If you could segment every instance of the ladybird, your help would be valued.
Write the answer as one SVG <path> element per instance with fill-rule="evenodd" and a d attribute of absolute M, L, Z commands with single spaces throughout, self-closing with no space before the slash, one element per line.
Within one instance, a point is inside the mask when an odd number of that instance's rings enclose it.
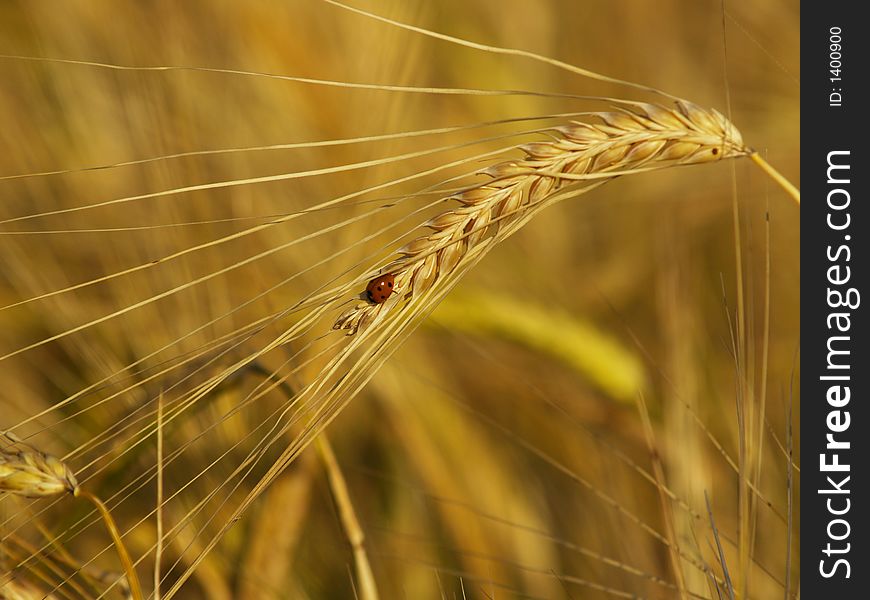
<path fill-rule="evenodd" d="M 395 276 L 389 272 L 388 274 L 380 275 L 371 280 L 367 285 L 366 292 L 369 301 L 376 304 L 380 304 L 386 301 L 393 291 Z"/>

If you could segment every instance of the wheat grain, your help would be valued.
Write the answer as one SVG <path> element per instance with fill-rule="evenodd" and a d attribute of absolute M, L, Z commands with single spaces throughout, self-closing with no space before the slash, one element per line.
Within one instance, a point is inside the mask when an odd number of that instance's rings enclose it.
<path fill-rule="evenodd" d="M 394 295 L 381 304 L 362 301 L 340 315 L 332 328 L 347 330 L 349 336 L 368 326 L 399 303 L 425 292 L 440 279 L 454 270 L 468 250 L 495 234 L 505 224 L 518 220 L 533 207 L 538 206 L 566 184 L 575 181 L 608 180 L 624 174 L 679 165 L 703 163 L 751 154 L 735 126 L 716 110 L 708 110 L 681 99 L 674 108 L 645 103 L 624 103 L 629 107 L 612 112 L 596 113 L 603 123 L 576 122 L 556 129 L 556 140 L 527 144 L 521 148 L 526 155 L 522 160 L 502 162 L 483 171 L 492 181 L 451 197 L 462 205 L 439 214 L 425 224 L 433 232 L 415 239 L 397 251 L 402 256 L 378 270 L 377 274 L 391 273 L 395 278 Z"/>

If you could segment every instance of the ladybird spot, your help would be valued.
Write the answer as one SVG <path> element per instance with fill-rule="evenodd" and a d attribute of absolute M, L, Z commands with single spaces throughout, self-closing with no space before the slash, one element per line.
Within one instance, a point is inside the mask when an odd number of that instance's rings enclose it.
<path fill-rule="evenodd" d="M 394 280 L 394 275 L 390 274 L 381 275 L 369 281 L 366 290 L 368 300 L 374 304 L 380 304 L 386 301 L 393 292 L 395 287 Z"/>
<path fill-rule="evenodd" d="M 713 148 L 712 150 L 712 154 L 715 155 L 717 155 L 719 153 L 719 149 L 717 148 Z"/>

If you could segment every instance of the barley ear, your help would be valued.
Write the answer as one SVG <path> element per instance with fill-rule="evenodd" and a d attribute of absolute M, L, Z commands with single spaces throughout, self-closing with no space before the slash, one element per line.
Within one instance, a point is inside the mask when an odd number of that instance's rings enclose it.
<path fill-rule="evenodd" d="M 390 273 L 395 279 L 394 294 L 383 303 L 360 302 L 336 318 L 332 329 L 345 330 L 352 335 L 383 320 L 395 306 L 441 284 L 474 249 L 503 238 L 560 191 L 570 185 L 589 186 L 628 174 L 687 165 L 700 164 L 745 156 L 750 153 L 736 127 L 718 111 L 704 108 L 680 99 L 671 107 L 639 102 L 624 102 L 618 110 L 590 114 L 590 122 L 575 121 L 553 129 L 553 139 L 521 145 L 524 157 L 501 162 L 481 171 L 491 180 L 444 198 L 458 204 L 422 225 L 430 231 L 414 239 L 396 251 L 397 258 L 375 271 L 381 274 Z"/>
<path fill-rule="evenodd" d="M 75 494 L 79 487 L 75 476 L 69 467 L 56 457 L 41 452 L 27 445 L 11 434 L 0 434 L 0 470 L 0 492 L 32 498 L 50 497 L 66 493 Z"/>
<path fill-rule="evenodd" d="M 43 498 L 68 493 L 76 497 L 90 501 L 97 509 L 103 519 L 115 545 L 126 574 L 132 597 L 136 600 L 143 599 L 140 585 L 132 562 L 109 510 L 96 496 L 82 489 L 71 469 L 58 458 L 39 451 L 24 442 L 12 433 L 0 433 L 0 492 L 31 498 Z"/>

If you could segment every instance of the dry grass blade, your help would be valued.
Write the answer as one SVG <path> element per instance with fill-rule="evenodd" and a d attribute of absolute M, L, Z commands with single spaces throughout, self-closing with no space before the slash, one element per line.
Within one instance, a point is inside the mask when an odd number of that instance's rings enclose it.
<path fill-rule="evenodd" d="M 155 510 L 156 526 L 156 542 L 153 579 L 154 583 L 154 600 L 160 600 L 161 562 L 163 551 L 163 513 L 164 479 L 163 474 L 164 454 L 163 443 L 164 439 L 163 432 L 163 394 L 161 393 L 158 399 L 157 414 L 157 454 L 156 458 L 157 482 L 157 493 Z"/>
<path fill-rule="evenodd" d="M 679 540 L 675 529 L 673 512 L 670 500 L 665 492 L 667 488 L 661 457 L 656 442 L 655 435 L 644 395 L 640 392 L 637 396 L 637 404 L 653 466 L 661 505 L 663 519 L 668 537 L 672 569 L 674 573 L 681 598 L 687 598 L 686 579 L 680 559 L 680 549 Z"/>
<path fill-rule="evenodd" d="M 339 513 L 341 524 L 353 552 L 357 583 L 360 585 L 360 600 L 378 600 L 379 596 L 376 584 L 364 544 L 365 536 L 361 527 L 352 503 L 344 476 L 340 468 L 331 445 L 325 434 L 321 434 L 316 440 L 317 450 L 327 474 L 331 493 Z"/>
<path fill-rule="evenodd" d="M 103 502 L 96 496 L 78 487 L 75 495 L 91 502 L 97 509 L 104 522 L 116 548 L 127 577 L 131 595 L 134 600 L 142 600 L 143 596 L 140 583 L 133 563 L 121 537 L 120 533 L 110 512 Z"/>
<path fill-rule="evenodd" d="M 723 573 L 726 588 L 730 600 L 735 600 L 735 593 L 730 574 L 720 540 L 718 531 L 713 514 L 712 508 L 710 504 L 709 497 L 705 490 L 705 499 L 712 532 L 715 540 L 717 556 L 718 556 Z"/>

